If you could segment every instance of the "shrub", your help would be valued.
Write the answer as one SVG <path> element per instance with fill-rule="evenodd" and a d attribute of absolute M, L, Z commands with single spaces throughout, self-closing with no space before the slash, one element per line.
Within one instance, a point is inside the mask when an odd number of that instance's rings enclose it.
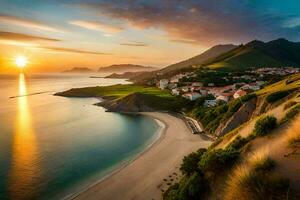
<path fill-rule="evenodd" d="M 294 101 L 291 101 L 287 102 L 284 106 L 284 110 L 285 110 L 297 104 L 298 103 Z"/>
<path fill-rule="evenodd" d="M 298 105 L 293 107 L 288 111 L 287 112 L 285 116 L 282 120 L 281 122 L 284 123 L 292 119 L 299 114 L 300 110 L 300 105 Z"/>
<path fill-rule="evenodd" d="M 239 156 L 239 152 L 234 149 L 230 148 L 231 149 L 219 149 L 210 151 L 203 154 L 201 159 L 198 165 L 201 170 L 203 170 L 203 172 L 207 172 L 209 171 L 215 173 L 219 171 L 223 171 L 223 169 L 231 167 L 237 160 Z"/>
<path fill-rule="evenodd" d="M 262 136 L 266 135 L 277 126 L 277 119 L 273 116 L 264 116 L 266 117 L 261 117 L 261 118 L 257 120 L 255 126 L 253 135 L 254 134 L 256 136 Z"/>
<path fill-rule="evenodd" d="M 195 172 L 190 176 L 184 177 L 178 185 L 178 183 L 173 185 L 173 186 L 168 187 L 170 188 L 164 192 L 163 197 L 164 200 L 196 200 L 203 199 L 209 190 L 209 185 L 203 174 L 200 172 Z"/>
<path fill-rule="evenodd" d="M 268 95 L 266 99 L 268 103 L 273 103 L 279 100 L 280 99 L 281 99 L 287 96 L 288 94 L 289 96 L 289 91 L 278 91 L 273 93 L 269 95 Z"/>
<path fill-rule="evenodd" d="M 235 199 L 244 200 L 252 200 L 271 199 L 278 200 L 283 199 L 287 199 L 287 195 L 289 190 L 289 181 L 285 178 L 274 173 L 273 169 L 275 165 L 274 161 L 267 157 L 263 157 L 254 161 L 247 166 L 242 166 L 238 168 L 234 171 L 227 184 L 227 188 L 225 190 L 225 200 L 237 200 Z"/>
<path fill-rule="evenodd" d="M 250 141 L 250 137 L 244 138 L 240 136 L 237 136 L 229 145 L 227 148 L 232 148 L 236 150 L 239 150 Z"/>
<path fill-rule="evenodd" d="M 202 148 L 195 152 L 194 152 L 183 158 L 183 161 L 181 165 L 180 169 L 184 175 L 190 175 L 198 170 L 198 166 L 197 165 L 201 158 L 201 157 L 206 150 L 207 149 Z"/>

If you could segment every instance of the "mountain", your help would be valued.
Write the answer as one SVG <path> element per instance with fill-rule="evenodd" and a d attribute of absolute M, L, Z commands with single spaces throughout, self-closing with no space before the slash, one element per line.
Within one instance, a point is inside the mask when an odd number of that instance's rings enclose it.
<path fill-rule="evenodd" d="M 201 54 L 195 56 L 183 61 L 170 65 L 162 69 L 142 74 L 138 76 L 133 78 L 133 81 L 138 82 L 143 82 L 154 77 L 158 74 L 162 74 L 165 76 L 170 76 L 179 72 L 179 71 L 186 70 L 196 65 L 197 66 L 201 65 L 203 62 L 211 58 L 213 58 L 220 55 L 225 52 L 227 52 L 233 49 L 237 48 L 237 46 L 232 44 L 227 44 L 225 45 L 218 45 L 214 46 Z"/>
<path fill-rule="evenodd" d="M 261 41 L 255 40 L 224 53 L 214 58 L 209 59 L 205 61 L 202 65 L 208 67 L 212 69 L 221 68 L 238 69 L 252 67 L 273 67 L 296 66 L 300 66 L 300 43 L 288 41 L 288 40 L 280 38 L 266 43 Z"/>
<path fill-rule="evenodd" d="M 63 73 L 87 73 L 92 72 L 94 71 L 86 67 L 74 67 L 74 68 L 67 70 L 63 71 Z"/>
<path fill-rule="evenodd" d="M 159 70 L 159 72 L 163 73 L 167 73 L 176 70 L 178 70 L 189 67 L 190 66 L 203 64 L 201 63 L 206 60 L 217 56 L 225 52 L 227 52 L 231 50 L 236 48 L 238 46 L 231 44 L 227 44 L 225 45 L 217 45 L 209 49 L 201 54 L 188 59 L 171 65 Z"/>
<path fill-rule="evenodd" d="M 102 67 L 98 69 L 98 72 L 105 73 L 121 73 L 130 72 L 147 71 L 152 71 L 156 69 L 157 68 L 146 66 L 137 65 L 131 64 L 117 64 L 109 66 L 105 67 Z"/>

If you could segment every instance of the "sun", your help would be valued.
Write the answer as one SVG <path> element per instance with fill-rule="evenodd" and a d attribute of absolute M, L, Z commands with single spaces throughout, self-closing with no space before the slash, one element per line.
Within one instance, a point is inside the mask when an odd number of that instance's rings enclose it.
<path fill-rule="evenodd" d="M 27 63 L 28 63 L 28 59 L 24 56 L 18 56 L 17 58 L 16 56 L 15 62 L 16 66 L 20 68 L 22 68 L 26 67 Z"/>

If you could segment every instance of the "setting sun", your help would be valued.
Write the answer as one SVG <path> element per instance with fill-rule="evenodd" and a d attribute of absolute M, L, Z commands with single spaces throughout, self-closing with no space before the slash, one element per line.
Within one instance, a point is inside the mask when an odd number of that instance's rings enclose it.
<path fill-rule="evenodd" d="M 27 65 L 28 61 L 26 57 L 22 56 L 18 56 L 15 61 L 15 62 L 17 66 L 17 67 L 22 68 L 23 68 Z"/>

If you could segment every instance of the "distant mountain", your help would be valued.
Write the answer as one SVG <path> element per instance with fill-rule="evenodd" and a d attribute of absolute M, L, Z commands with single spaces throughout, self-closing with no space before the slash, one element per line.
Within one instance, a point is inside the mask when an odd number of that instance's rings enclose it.
<path fill-rule="evenodd" d="M 117 78 L 126 79 L 130 79 L 140 75 L 144 73 L 145 73 L 145 71 L 142 71 L 138 72 L 128 72 L 117 74 L 119 73 L 114 73 L 107 76 L 104 78 Z"/>
<path fill-rule="evenodd" d="M 300 67 L 300 43 L 288 41 L 288 40 L 280 38 L 266 43 L 261 41 L 255 40 L 224 53 L 214 58 L 209 59 L 202 63 L 202 66 L 206 66 L 212 69 L 221 68 L 237 69 L 253 67 L 278 67 L 291 66 Z"/>
<path fill-rule="evenodd" d="M 92 72 L 94 71 L 86 67 L 76 67 L 72 68 L 73 69 L 63 71 L 63 73 L 87 73 Z"/>
<path fill-rule="evenodd" d="M 220 55 L 225 52 L 227 52 L 233 49 L 237 48 L 237 46 L 232 44 L 228 44 L 224 45 L 217 45 L 209 49 L 201 54 L 188 59 L 168 66 L 159 70 L 154 71 L 142 74 L 138 76 L 133 78 L 132 81 L 139 82 L 144 82 L 154 77 L 158 74 L 161 74 L 166 77 L 170 76 L 179 72 L 180 71 L 188 69 L 192 67 L 193 66 L 198 66 L 208 59 L 213 58 Z"/>
<path fill-rule="evenodd" d="M 238 46 L 231 44 L 228 44 L 224 45 L 217 45 L 209 49 L 201 54 L 188 59 L 174 64 L 168 66 L 158 71 L 162 73 L 167 73 L 175 70 L 179 70 L 185 68 L 195 65 L 199 65 L 201 64 L 208 59 L 213 58 L 225 52 L 227 52 L 231 50 L 236 48 Z"/>
<path fill-rule="evenodd" d="M 131 64 L 117 64 L 109 66 L 105 67 L 102 67 L 98 69 L 98 72 L 105 73 L 120 73 L 131 72 L 148 71 L 152 71 L 156 69 L 157 68 L 146 66 L 137 65 Z"/>

